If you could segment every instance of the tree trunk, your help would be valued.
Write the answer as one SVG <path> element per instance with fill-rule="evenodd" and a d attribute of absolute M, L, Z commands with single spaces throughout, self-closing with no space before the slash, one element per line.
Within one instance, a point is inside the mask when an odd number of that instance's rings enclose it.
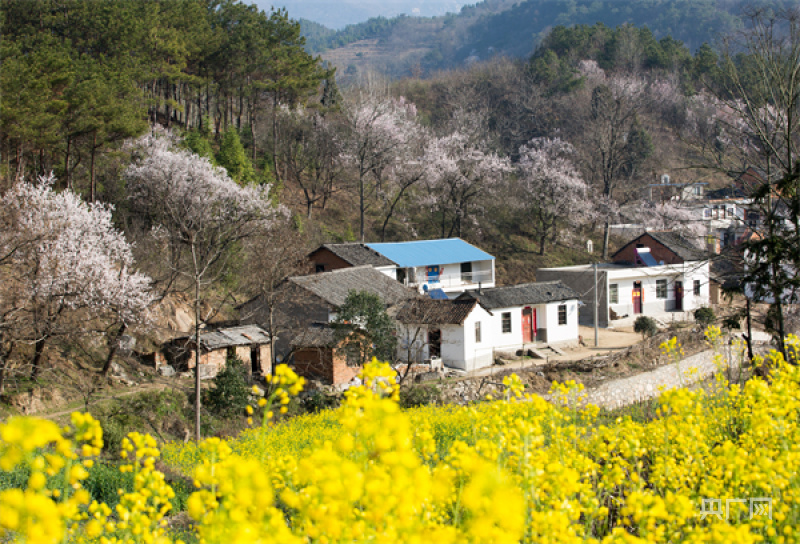
<path fill-rule="evenodd" d="M 41 366 L 41 361 L 46 341 L 46 337 L 40 339 L 36 341 L 35 346 L 34 356 L 32 362 L 32 368 L 30 377 L 32 380 L 36 380 L 40 374 Z"/>
<path fill-rule="evenodd" d="M 118 349 L 120 339 L 126 330 L 127 325 L 124 321 L 120 327 L 114 339 L 110 342 L 108 355 L 103 367 L 102 371 L 102 375 L 104 378 L 108 376 L 111 366 L 114 357 Z"/>
<path fill-rule="evenodd" d="M 92 143 L 90 165 L 90 201 L 95 203 L 96 199 L 96 192 L 95 169 L 95 159 L 97 146 L 96 142 L 97 140 L 97 136 L 96 131 L 94 132 Z"/>
<path fill-rule="evenodd" d="M 610 236 L 610 221 L 607 217 L 604 223 L 603 247 L 602 258 L 604 261 L 608 259 L 608 252 Z"/>
<path fill-rule="evenodd" d="M 362 173 L 359 178 L 359 191 L 360 225 L 360 241 L 363 243 L 365 240 L 365 197 L 364 193 L 365 189 L 364 177 Z"/>
<path fill-rule="evenodd" d="M 194 306 L 195 332 L 195 381 L 194 385 L 195 399 L 195 439 L 198 443 L 201 439 L 201 385 L 200 362 L 200 352 L 201 348 L 200 335 L 200 276 L 198 270 L 196 247 L 192 243 L 192 254 L 195 273 L 194 276 L 195 281 Z"/>
<path fill-rule="evenodd" d="M 69 136 L 67 139 L 67 143 L 65 157 L 65 181 L 67 189 L 71 189 L 70 162 L 71 146 L 72 140 Z"/>

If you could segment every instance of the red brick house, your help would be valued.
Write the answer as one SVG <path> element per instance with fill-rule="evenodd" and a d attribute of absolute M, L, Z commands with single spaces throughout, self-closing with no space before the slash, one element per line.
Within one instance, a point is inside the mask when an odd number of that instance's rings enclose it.
<path fill-rule="evenodd" d="M 309 380 L 316 380 L 329 385 L 340 385 L 349 383 L 357 376 L 361 369 L 357 355 L 353 355 L 344 344 L 343 340 L 336 338 L 335 329 L 329 327 L 311 327 L 298 334 L 292 341 L 294 369 L 297 374 Z M 362 334 L 354 330 L 351 334 Z"/>

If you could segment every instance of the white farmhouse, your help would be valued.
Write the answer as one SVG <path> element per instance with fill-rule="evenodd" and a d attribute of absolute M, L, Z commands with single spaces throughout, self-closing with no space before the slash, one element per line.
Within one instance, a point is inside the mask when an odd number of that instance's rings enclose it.
<path fill-rule="evenodd" d="M 417 362 L 438 358 L 448 367 L 469 371 L 492 365 L 498 352 L 505 352 L 545 345 L 564 345 L 578 343 L 578 304 L 579 294 L 558 281 L 466 291 L 455 300 L 434 300 L 426 299 L 410 301 L 398 312 L 399 334 L 398 356 L 401 360 Z"/>
<path fill-rule="evenodd" d="M 597 264 L 597 271 L 592 264 L 566 267 L 537 269 L 537 279 L 544 280 L 558 279 L 582 294 L 581 322 L 593 323 L 595 292 L 596 284 L 598 305 L 598 325 L 607 328 L 615 319 L 632 318 L 638 315 L 661 316 L 670 312 L 687 312 L 710 304 L 709 261 L 703 252 L 678 235 L 671 232 L 648 232 L 632 240 L 611 257 L 614 262 Z"/>

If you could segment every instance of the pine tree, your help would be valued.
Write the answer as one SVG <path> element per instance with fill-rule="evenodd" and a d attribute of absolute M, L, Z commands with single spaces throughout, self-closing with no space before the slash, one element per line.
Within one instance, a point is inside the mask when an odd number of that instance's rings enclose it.
<path fill-rule="evenodd" d="M 248 185 L 256 182 L 256 175 L 252 164 L 248 158 L 242 145 L 238 134 L 234 128 L 230 128 L 224 135 L 217 158 L 218 163 L 227 170 L 229 176 L 240 185 Z"/>

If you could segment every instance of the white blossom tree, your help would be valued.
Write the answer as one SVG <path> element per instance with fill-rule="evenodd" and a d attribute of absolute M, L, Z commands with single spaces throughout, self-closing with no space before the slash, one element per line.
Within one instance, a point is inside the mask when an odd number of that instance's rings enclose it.
<path fill-rule="evenodd" d="M 442 237 L 461 236 L 464 222 L 476 208 L 481 196 L 487 196 L 494 191 L 503 178 L 504 174 L 511 172 L 512 168 L 508 159 L 483 149 L 462 131 L 456 131 L 442 137 L 431 139 L 426 147 L 423 162 L 425 169 L 425 181 L 428 191 L 427 197 L 422 203 L 429 205 L 433 212 L 440 214 Z"/>
<path fill-rule="evenodd" d="M 34 344 L 34 352 L 31 364 L 31 377 L 36 378 L 41 370 L 44 351 L 48 340 L 58 336 L 87 334 L 97 321 L 118 323 L 120 328 L 112 343 L 106 366 L 110 365 L 116 340 L 129 324 L 146 320 L 148 306 L 153 300 L 148 276 L 135 271 L 131 246 L 112 223 L 112 208 L 97 203 L 87 204 L 69 190 L 57 193 L 52 190 L 54 176 L 39 178 L 38 183 L 19 182 L 0 199 L 0 279 L 3 286 L 0 298 L 2 349 L 7 355 L 16 341 Z M 4 356 L 0 361 L 0 391 L 8 361 Z"/>
<path fill-rule="evenodd" d="M 652 152 L 652 144 L 648 133 L 639 121 L 638 112 L 642 110 L 646 96 L 643 81 L 635 78 L 618 76 L 596 86 L 592 91 L 590 113 L 580 139 L 587 177 L 606 201 L 617 198 L 616 194 L 624 181 L 629 185 L 636 179 L 638 170 L 642 163 Z M 603 217 L 604 231 L 602 257 L 607 260 L 608 256 L 611 217 Z"/>
<path fill-rule="evenodd" d="M 371 198 L 382 191 L 385 177 L 405 154 L 405 148 L 415 140 L 420 129 L 416 118 L 417 114 L 415 105 L 402 97 L 395 98 L 374 88 L 369 88 L 347 98 L 342 109 L 345 126 L 343 137 L 344 160 L 355 169 L 359 202 L 360 240 L 365 241 L 365 214 L 369 207 Z"/>
<path fill-rule="evenodd" d="M 225 276 L 231 270 L 231 256 L 239 243 L 269 228 L 279 213 L 269 198 L 269 186 L 239 186 L 221 169 L 212 165 L 207 159 L 176 147 L 174 139 L 168 134 L 160 135 L 155 133 L 137 140 L 134 160 L 125 173 L 132 210 L 152 226 L 152 235 L 160 244 L 173 274 L 167 285 L 180 285 L 180 280 L 187 280 L 187 287 L 193 291 L 195 338 L 199 338 L 201 323 L 200 307 L 207 288 Z M 200 369 L 198 348 L 195 361 L 195 437 L 200 440 Z"/>
<path fill-rule="evenodd" d="M 537 138 L 520 148 L 520 158 L 518 166 L 519 184 L 522 194 L 519 204 L 526 212 L 526 226 L 530 227 L 539 242 L 539 254 L 544 256 L 546 243 L 556 239 L 560 225 L 578 227 L 592 220 L 595 211 L 589 193 L 589 188 L 572 162 L 574 150 L 570 144 L 560 139 Z"/>

